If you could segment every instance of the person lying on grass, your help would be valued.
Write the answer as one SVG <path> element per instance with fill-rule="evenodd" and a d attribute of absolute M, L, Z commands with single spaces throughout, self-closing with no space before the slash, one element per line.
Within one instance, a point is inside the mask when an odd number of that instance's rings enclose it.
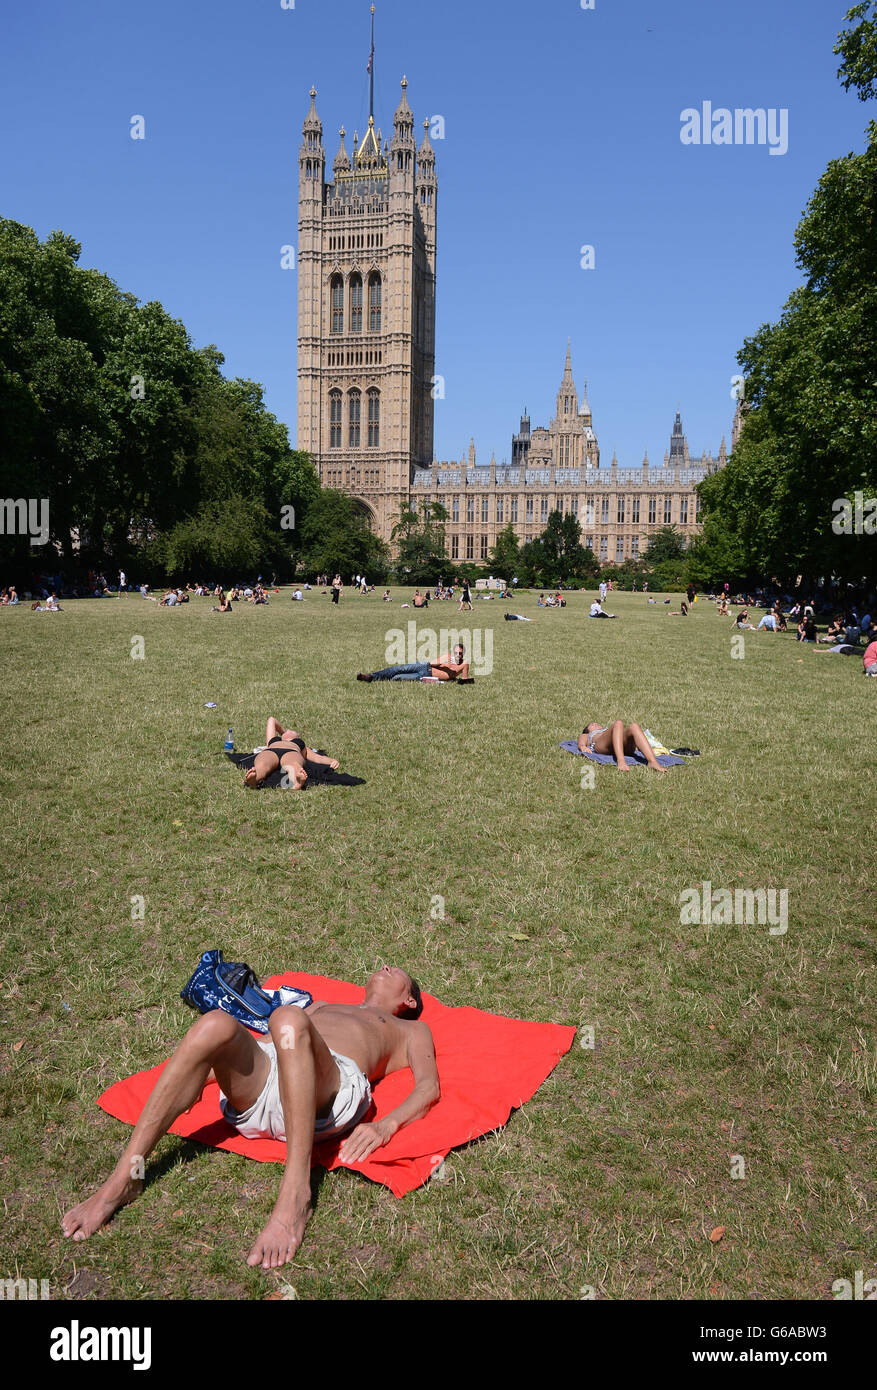
<path fill-rule="evenodd" d="M 456 644 L 452 654 L 444 654 L 435 662 L 419 662 L 389 667 L 370 673 L 358 673 L 357 680 L 369 682 L 379 680 L 411 680 L 436 679 L 444 681 L 459 680 L 467 680 L 469 675 L 469 664 L 465 659 L 465 652 L 462 644 Z"/>
<path fill-rule="evenodd" d="M 357 1006 L 314 1001 L 307 1009 L 283 1005 L 270 1014 L 268 1039 L 258 1042 L 243 1024 L 219 1009 L 206 1013 L 191 1027 L 162 1072 L 111 1176 L 92 1196 L 67 1212 L 62 1221 L 63 1234 L 79 1242 L 90 1236 L 142 1191 L 145 1160 L 179 1115 L 195 1104 L 208 1080 L 219 1082 L 224 1116 L 244 1137 L 268 1137 L 287 1141 L 285 1167 L 273 1213 L 247 1255 L 248 1265 L 276 1268 L 294 1258 L 312 1212 L 310 1174 L 313 1144 L 346 1134 L 339 1156 L 347 1165 L 360 1162 L 389 1141 L 400 1128 L 422 1117 L 441 1096 L 430 1027 L 418 1020 L 422 1005 L 418 983 L 402 968 L 384 966 L 367 980 L 364 1002 Z M 412 1070 L 415 1085 L 405 1100 L 379 1121 L 363 1121 L 371 1105 L 371 1082 L 405 1068 Z"/>
<path fill-rule="evenodd" d="M 625 727 L 623 720 L 618 719 L 608 726 L 601 726 L 597 723 L 588 724 L 576 742 L 581 752 L 593 752 L 605 755 L 614 755 L 619 770 L 629 770 L 626 758 L 637 750 L 643 754 L 649 767 L 662 772 L 670 770 L 658 762 L 653 750 L 641 727 L 635 722 Z"/>
<path fill-rule="evenodd" d="M 304 789 L 308 781 L 308 773 L 305 765 L 306 761 L 330 767 L 335 772 L 339 767 L 339 762 L 309 748 L 294 730 L 285 730 L 274 717 L 269 717 L 266 727 L 266 748 L 256 755 L 254 766 L 245 772 L 244 785 L 249 788 L 256 788 L 263 780 L 280 767 L 285 769 L 291 789 Z"/>

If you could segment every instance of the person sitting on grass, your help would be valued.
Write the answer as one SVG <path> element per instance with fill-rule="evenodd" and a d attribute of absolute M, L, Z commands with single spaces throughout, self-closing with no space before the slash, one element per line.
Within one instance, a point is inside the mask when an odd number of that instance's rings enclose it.
<path fill-rule="evenodd" d="M 597 599 L 590 605 L 589 618 L 615 618 L 617 615 L 605 612 L 602 608 L 600 600 Z"/>
<path fill-rule="evenodd" d="M 828 627 L 824 635 L 818 638 L 818 642 L 826 644 L 833 645 L 840 641 L 843 634 L 843 623 L 841 614 L 837 614 Z M 802 624 L 805 620 L 802 617 Z"/>
<path fill-rule="evenodd" d="M 427 608 L 429 603 L 429 595 L 423 596 L 418 588 L 413 597 L 412 603 L 414 608 Z"/>
<path fill-rule="evenodd" d="M 305 762 L 327 766 L 336 772 L 340 766 L 339 761 L 311 750 L 294 730 L 285 730 L 274 717 L 269 717 L 266 727 L 266 748 L 256 755 L 254 766 L 245 772 L 244 785 L 249 788 L 255 788 L 279 767 L 283 768 L 291 789 L 303 790 L 309 781 Z"/>
<path fill-rule="evenodd" d="M 877 639 L 872 638 L 871 642 L 865 649 L 863 656 L 863 668 L 864 674 L 873 677 L 877 677 Z"/>
<path fill-rule="evenodd" d="M 219 596 L 219 606 L 214 605 L 211 611 L 215 612 L 226 613 L 232 612 L 232 606 L 231 595 L 228 594 L 219 587 L 217 587 L 216 596 Z"/>
<path fill-rule="evenodd" d="M 209 1080 L 218 1082 L 224 1116 L 245 1138 L 266 1137 L 287 1141 L 285 1166 L 272 1216 L 249 1251 L 246 1264 L 264 1269 L 277 1268 L 295 1257 L 313 1210 L 310 1174 L 313 1144 L 346 1134 L 340 1153 L 342 1162 L 355 1165 L 388 1143 L 399 1129 L 423 1117 L 441 1096 L 431 1030 L 419 1018 L 422 1006 L 419 984 L 402 968 L 384 966 L 369 977 L 362 1005 L 345 1005 L 315 1001 L 305 1009 L 290 1005 L 278 1007 L 269 1018 L 269 1037 L 258 1041 L 241 1022 L 220 1010 L 207 1012 L 192 1026 L 161 1073 L 113 1173 L 91 1197 L 69 1210 L 62 1219 L 62 1233 L 78 1243 L 88 1238 L 142 1192 L 145 1160 L 179 1115 L 194 1105 Z M 409 1068 L 414 1082 L 405 1099 L 380 1120 L 365 1122 L 371 1103 L 371 1082 Z"/>
<path fill-rule="evenodd" d="M 797 627 L 796 641 L 802 641 L 813 642 L 817 641 L 817 630 L 814 618 L 811 616 L 806 618 L 802 617 Z M 833 637 L 827 640 L 834 641 Z"/>
<path fill-rule="evenodd" d="M 618 719 L 606 727 L 595 723 L 588 724 L 576 742 L 581 752 L 593 752 L 606 755 L 614 755 L 619 770 L 629 770 L 626 757 L 638 750 L 644 756 L 649 767 L 662 772 L 670 770 L 658 762 L 654 752 L 640 725 L 635 723 L 625 726 L 623 720 Z"/>
<path fill-rule="evenodd" d="M 385 680 L 410 681 L 428 679 L 446 681 L 467 681 L 469 676 L 469 664 L 465 659 L 464 646 L 458 643 L 453 649 L 453 653 L 440 656 L 437 662 L 420 662 L 393 666 L 369 673 L 359 673 L 356 680 L 368 682 Z"/>
<path fill-rule="evenodd" d="M 778 631 L 778 624 L 775 612 L 768 612 L 761 619 L 756 630 L 766 630 L 775 633 Z"/>
<path fill-rule="evenodd" d="M 31 606 L 31 611 L 52 612 L 58 612 L 62 611 L 57 599 L 54 590 L 47 598 L 44 607 L 36 600 Z"/>

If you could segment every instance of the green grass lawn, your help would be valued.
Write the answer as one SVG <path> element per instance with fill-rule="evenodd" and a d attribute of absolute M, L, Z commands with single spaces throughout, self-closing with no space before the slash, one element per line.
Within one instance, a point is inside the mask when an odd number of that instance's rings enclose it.
<path fill-rule="evenodd" d="M 571 595 L 566 611 L 539 611 L 534 596 L 477 604 L 471 616 L 444 602 L 418 615 L 419 626 L 494 628 L 494 671 L 469 687 L 356 683 L 355 672 L 385 665 L 386 631 L 416 615 L 348 592 L 337 610 L 319 593 L 217 616 L 206 598 L 170 611 L 136 597 L 67 603 L 61 616 L 2 609 L 0 634 L 5 659 L 2 986 L 2 1181 L 5 1275 L 49 1279 L 54 1297 L 261 1299 L 286 1280 L 301 1298 L 579 1298 L 585 1285 L 604 1298 L 829 1298 L 835 1278 L 874 1277 L 874 785 L 864 750 L 877 692 L 858 659 L 818 655 L 789 636 L 746 633 L 744 659 L 731 659 L 731 625 L 703 602 L 683 621 L 639 595 L 609 596 L 619 622 L 588 620 L 589 595 Z M 594 1029 L 594 1048 L 575 1045 L 535 1096 L 503 1129 L 449 1155 L 444 1177 L 401 1201 L 349 1170 L 326 1176 L 305 1242 L 293 1266 L 269 1275 L 244 1266 L 245 1254 L 270 1213 L 281 1170 L 168 1137 L 157 1148 L 142 1198 L 83 1246 L 62 1239 L 59 1216 L 105 1178 L 129 1132 L 94 1104 L 105 1086 L 168 1055 L 194 1018 L 177 996 L 202 950 L 216 946 L 265 975 L 296 968 L 360 982 L 380 962 L 402 964 L 445 1003 Z M 358 787 L 248 793 L 221 751 L 229 723 L 239 749 L 261 743 L 270 713 L 366 781 Z M 557 748 L 591 720 L 618 716 L 649 726 L 670 746 L 699 747 L 702 756 L 667 774 L 596 767 L 593 787 L 581 785 L 586 763 Z M 706 881 L 717 887 L 788 890 L 788 932 L 773 936 L 766 925 L 680 925 L 680 892 Z M 508 606 L 535 617 L 532 625 L 502 621 Z M 145 896 L 145 916 L 132 920 L 131 896 Z M 132 637 L 144 638 L 144 660 L 131 659 Z M 429 915 L 437 894 L 445 900 L 444 920 Z"/>

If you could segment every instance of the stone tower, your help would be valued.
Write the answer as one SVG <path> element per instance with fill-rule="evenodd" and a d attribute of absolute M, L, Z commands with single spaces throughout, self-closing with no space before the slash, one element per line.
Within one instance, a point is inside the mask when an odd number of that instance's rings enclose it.
<path fill-rule="evenodd" d="M 402 503 L 407 503 L 414 469 L 432 463 L 435 350 L 435 297 L 437 188 L 434 153 L 427 130 L 418 150 L 414 136 L 414 117 L 407 100 L 407 80 L 403 77 L 401 100 L 395 114 L 391 142 L 383 142 L 371 111 L 363 140 L 354 133 L 352 153 L 347 152 L 343 126 L 331 182 L 326 181 L 322 131 L 313 88 L 300 151 L 299 221 L 298 447 L 312 456 L 323 485 L 345 491 L 356 499 L 378 534 L 388 540 Z"/>

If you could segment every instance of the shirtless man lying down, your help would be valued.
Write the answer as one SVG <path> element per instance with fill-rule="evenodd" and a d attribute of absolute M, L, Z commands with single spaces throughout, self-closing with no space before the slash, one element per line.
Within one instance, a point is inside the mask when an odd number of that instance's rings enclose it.
<path fill-rule="evenodd" d="M 389 1141 L 401 1127 L 424 1116 L 441 1095 L 430 1028 L 418 1020 L 422 1008 L 419 986 L 402 968 L 385 966 L 368 978 L 364 1003 L 357 1006 L 314 1001 L 306 1010 L 288 1005 L 275 1010 L 269 1020 L 269 1038 L 259 1041 L 239 1022 L 219 1009 L 203 1015 L 189 1030 L 160 1075 L 112 1175 L 89 1199 L 71 1209 L 62 1220 L 63 1233 L 77 1241 L 85 1240 L 142 1191 L 145 1159 L 177 1117 L 197 1101 L 206 1083 L 214 1078 L 220 1086 L 224 1115 L 244 1136 L 286 1139 L 288 1153 L 273 1214 L 247 1255 L 248 1265 L 275 1268 L 294 1258 L 312 1212 L 310 1174 L 313 1144 L 346 1132 L 339 1156 L 347 1164 L 358 1163 Z M 407 1099 L 380 1120 L 364 1122 L 371 1100 L 371 1082 L 407 1067 L 413 1072 L 414 1086 Z"/>
<path fill-rule="evenodd" d="M 456 680 L 467 681 L 469 674 L 469 664 L 465 659 L 465 653 L 462 644 L 458 644 L 451 654 L 446 653 L 440 656 L 437 662 L 418 662 L 393 666 L 369 673 L 359 673 L 356 680 L 368 682 L 384 680 L 407 681 L 428 679 L 446 681 Z"/>

